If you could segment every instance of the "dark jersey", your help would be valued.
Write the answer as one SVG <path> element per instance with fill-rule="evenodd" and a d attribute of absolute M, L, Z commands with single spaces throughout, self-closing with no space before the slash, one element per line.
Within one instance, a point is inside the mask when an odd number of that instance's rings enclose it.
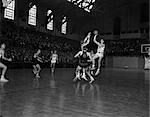
<path fill-rule="evenodd" d="M 33 63 L 36 64 L 40 64 L 41 63 L 38 59 L 40 58 L 37 56 L 33 56 Z"/>
<path fill-rule="evenodd" d="M 91 60 L 90 59 L 87 52 L 83 52 L 79 57 L 79 65 L 82 67 L 87 67 L 92 63 L 87 60 Z"/>

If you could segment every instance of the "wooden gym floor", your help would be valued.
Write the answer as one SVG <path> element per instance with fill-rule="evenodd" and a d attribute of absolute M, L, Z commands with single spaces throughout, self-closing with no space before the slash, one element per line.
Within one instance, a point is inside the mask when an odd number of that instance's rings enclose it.
<path fill-rule="evenodd" d="M 0 115 L 3 117 L 148 117 L 149 115 L 149 71 L 140 70 L 116 69 L 108 69 L 104 68 L 101 73 L 97 78 L 96 76 L 96 80 L 92 85 L 84 81 L 73 83 L 72 80 L 74 76 L 74 69 L 66 69 L 56 69 L 56 73 L 52 74 L 49 69 L 44 69 L 41 73 L 41 77 L 39 80 L 34 77 L 31 69 L 9 69 L 7 73 L 7 78 L 11 81 L 7 83 L 0 83 Z"/>

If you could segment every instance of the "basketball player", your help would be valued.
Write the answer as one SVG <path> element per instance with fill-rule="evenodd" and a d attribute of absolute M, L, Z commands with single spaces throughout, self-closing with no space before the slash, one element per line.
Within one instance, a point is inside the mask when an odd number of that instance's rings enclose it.
<path fill-rule="evenodd" d="M 75 56 L 75 58 L 79 57 L 83 52 L 84 51 L 84 47 L 88 45 L 90 41 L 91 33 L 90 31 L 82 42 L 81 40 L 81 51 L 78 52 Z M 79 71 L 80 67 L 78 66 L 77 65 L 76 72 L 76 78 L 73 80 L 79 79 L 80 81 L 80 72 Z M 83 76 L 82 76 L 84 80 L 85 78 L 86 82 L 87 80 L 84 73 L 85 70 L 83 68 Z"/>
<path fill-rule="evenodd" d="M 54 72 L 56 64 L 58 61 L 58 55 L 56 50 L 55 49 L 53 54 L 52 52 L 51 59 L 51 71 Z"/>
<path fill-rule="evenodd" d="M 5 50 L 6 45 L 3 43 L 2 45 L 1 43 L 0 52 L 0 68 L 2 68 L 2 72 L 0 80 L 0 82 L 8 82 L 7 78 L 6 80 L 5 78 L 5 74 L 7 70 L 7 66 L 3 64 L 3 61 L 6 61 L 4 60 L 8 61 L 12 61 L 12 60 L 10 57 L 9 59 L 4 56 Z"/>
<path fill-rule="evenodd" d="M 86 77 L 86 72 L 87 74 L 90 78 L 91 79 L 90 83 L 91 83 L 95 80 L 94 79 L 91 75 L 89 71 L 89 66 L 91 65 L 92 61 L 91 57 L 89 52 L 87 52 L 87 48 L 85 47 L 84 46 L 83 50 L 78 52 L 75 56 L 76 57 L 80 58 L 79 59 L 79 64 L 76 69 L 76 77 L 72 80 L 75 81 L 78 79 L 81 80 L 80 77 L 81 72 L 80 74 L 81 70 L 82 70 L 83 73 L 82 74 L 81 78 L 82 78 L 87 81 L 88 81 Z"/>
<path fill-rule="evenodd" d="M 145 65 L 144 69 L 150 69 L 150 47 L 147 51 L 147 56 L 145 56 Z"/>
<path fill-rule="evenodd" d="M 37 78 L 40 78 L 40 75 L 39 74 L 41 70 L 40 64 L 43 63 L 42 59 L 39 55 L 41 54 L 41 50 L 39 48 L 35 54 L 34 53 L 33 60 L 34 61 L 33 68 L 33 72 Z"/>
<path fill-rule="evenodd" d="M 93 40 L 96 45 L 97 43 L 98 49 L 97 47 L 97 51 L 93 59 L 93 67 L 92 67 L 94 70 L 95 66 L 95 61 L 98 57 L 98 67 L 96 72 L 95 75 L 98 75 L 100 71 L 101 63 L 102 59 L 104 55 L 104 51 L 105 47 L 104 41 L 102 38 L 100 42 L 99 43 L 96 39 L 98 38 L 98 32 L 96 29 L 94 32 L 94 40 Z"/>

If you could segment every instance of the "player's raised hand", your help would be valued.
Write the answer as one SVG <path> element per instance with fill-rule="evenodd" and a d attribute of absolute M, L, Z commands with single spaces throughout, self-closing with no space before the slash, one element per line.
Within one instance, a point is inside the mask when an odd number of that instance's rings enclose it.
<path fill-rule="evenodd" d="M 91 36 L 91 32 L 88 32 L 87 37 L 89 38 Z"/>

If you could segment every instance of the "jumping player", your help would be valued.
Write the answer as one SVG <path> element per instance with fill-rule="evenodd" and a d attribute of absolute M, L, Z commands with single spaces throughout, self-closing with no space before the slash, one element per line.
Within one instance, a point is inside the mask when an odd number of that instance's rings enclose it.
<path fill-rule="evenodd" d="M 3 43 L 2 45 L 1 43 L 0 52 L 0 68 L 2 68 L 2 72 L 0 80 L 0 82 L 8 82 L 7 78 L 6 80 L 5 78 L 5 74 L 7 70 L 7 66 L 4 64 L 3 63 L 4 60 L 8 61 L 12 61 L 12 60 L 10 57 L 9 59 L 4 56 L 5 50 L 6 45 Z"/>
<path fill-rule="evenodd" d="M 96 40 L 98 36 L 98 32 L 96 29 L 94 32 L 94 40 L 93 40 L 96 45 L 97 43 L 98 49 L 97 47 L 97 52 L 94 57 L 93 60 L 93 67 L 92 67 L 94 70 L 95 66 L 95 61 L 98 57 L 98 67 L 96 72 L 95 75 L 98 75 L 100 71 L 101 66 L 101 62 L 104 55 L 104 51 L 105 47 L 104 41 L 102 38 L 100 42 L 99 42 Z"/>
<path fill-rule="evenodd" d="M 42 59 L 39 55 L 41 54 L 41 50 L 39 48 L 35 54 L 34 53 L 33 60 L 34 61 L 33 68 L 33 72 L 35 75 L 35 76 L 39 78 L 41 76 L 39 75 L 41 70 L 40 64 L 43 63 Z"/>
<path fill-rule="evenodd" d="M 56 63 L 58 62 L 58 55 L 56 50 L 55 49 L 53 54 L 52 52 L 51 59 L 51 71 L 54 72 L 55 70 Z"/>

